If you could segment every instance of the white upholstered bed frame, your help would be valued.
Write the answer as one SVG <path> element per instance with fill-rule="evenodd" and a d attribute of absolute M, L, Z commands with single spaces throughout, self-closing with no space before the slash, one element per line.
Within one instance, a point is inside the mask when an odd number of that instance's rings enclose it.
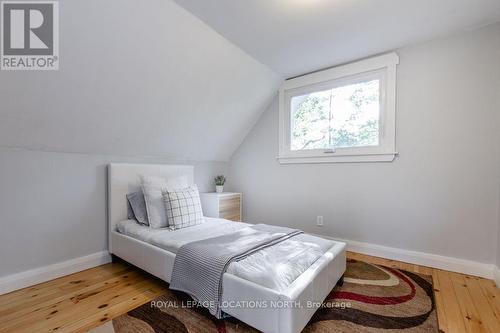
<path fill-rule="evenodd" d="M 228 304 L 232 301 L 269 301 L 265 304 L 273 304 L 270 300 L 278 304 L 297 305 L 301 303 L 301 307 L 295 306 L 261 308 L 222 307 L 223 311 L 264 332 L 289 333 L 301 332 L 316 310 L 311 304 L 320 304 L 330 292 L 345 271 L 346 266 L 345 243 L 336 242 L 327 252 L 293 282 L 285 291 L 280 292 L 264 287 L 226 272 L 223 277 L 223 285 L 222 302 Z M 116 223 L 127 219 L 127 211 L 126 194 L 138 190 L 140 186 L 139 175 L 142 174 L 167 178 L 172 176 L 185 175 L 190 183 L 193 183 L 194 173 L 194 166 L 184 165 L 119 164 L 109 164 L 108 169 L 108 207 L 109 229 L 109 252 L 167 282 L 170 281 L 175 254 L 137 239 L 116 232 Z"/>

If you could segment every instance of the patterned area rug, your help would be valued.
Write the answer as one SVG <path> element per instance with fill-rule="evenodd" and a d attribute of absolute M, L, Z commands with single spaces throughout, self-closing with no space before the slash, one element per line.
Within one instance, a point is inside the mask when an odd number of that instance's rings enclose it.
<path fill-rule="evenodd" d="M 439 332 L 436 315 L 432 281 L 432 277 L 349 259 L 343 287 L 338 285 L 326 299 L 321 308 L 317 311 L 304 330 L 308 333 L 327 332 L 382 332 L 386 331 L 411 333 L 422 332 Z M 170 291 L 154 301 L 145 304 L 95 329 L 92 333 L 149 333 L 180 332 L 198 333 L 205 332 L 223 333 L 238 332 L 256 332 L 256 330 L 234 318 L 216 320 L 204 308 L 193 306 L 191 299 L 185 294 Z"/>

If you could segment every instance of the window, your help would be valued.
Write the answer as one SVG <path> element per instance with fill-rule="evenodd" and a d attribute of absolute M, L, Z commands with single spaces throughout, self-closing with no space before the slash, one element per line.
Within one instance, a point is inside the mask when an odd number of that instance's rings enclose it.
<path fill-rule="evenodd" d="M 280 91 L 280 148 L 279 159 L 281 163 L 363 162 L 392 161 L 395 155 L 395 101 L 396 67 L 399 61 L 398 56 L 394 53 L 307 75 L 286 81 Z"/>

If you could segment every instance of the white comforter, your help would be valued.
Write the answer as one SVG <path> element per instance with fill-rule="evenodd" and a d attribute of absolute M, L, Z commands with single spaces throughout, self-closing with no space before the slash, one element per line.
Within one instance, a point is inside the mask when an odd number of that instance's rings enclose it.
<path fill-rule="evenodd" d="M 289 285 L 324 253 L 333 246 L 335 242 L 307 234 L 300 235 L 259 251 L 239 261 L 231 263 L 228 268 L 227 272 L 265 287 L 279 291 L 286 289 Z M 183 245 L 190 242 L 215 237 L 236 231 L 249 225 L 245 223 L 237 223 L 221 219 L 206 218 L 206 222 L 200 225 L 173 231 L 166 229 L 153 229 L 139 224 L 131 220 L 120 222 L 118 226 L 118 232 L 136 238 L 174 253 Z"/>

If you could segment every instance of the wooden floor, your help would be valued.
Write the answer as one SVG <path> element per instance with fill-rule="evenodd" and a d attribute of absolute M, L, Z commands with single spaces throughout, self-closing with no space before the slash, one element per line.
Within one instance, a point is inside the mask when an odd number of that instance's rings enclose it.
<path fill-rule="evenodd" d="M 0 332 L 84 332 L 151 300 L 160 295 L 166 290 L 167 284 L 125 263 L 114 263 L 101 266 L 24 289 L 0 296 Z M 433 276 L 437 306 L 439 325 L 444 332 L 454 333 L 467 332 L 483 332 L 496 333 L 500 332 L 500 290 L 496 288 L 494 282 L 490 280 L 399 262 L 348 252 L 348 257 Z"/>

